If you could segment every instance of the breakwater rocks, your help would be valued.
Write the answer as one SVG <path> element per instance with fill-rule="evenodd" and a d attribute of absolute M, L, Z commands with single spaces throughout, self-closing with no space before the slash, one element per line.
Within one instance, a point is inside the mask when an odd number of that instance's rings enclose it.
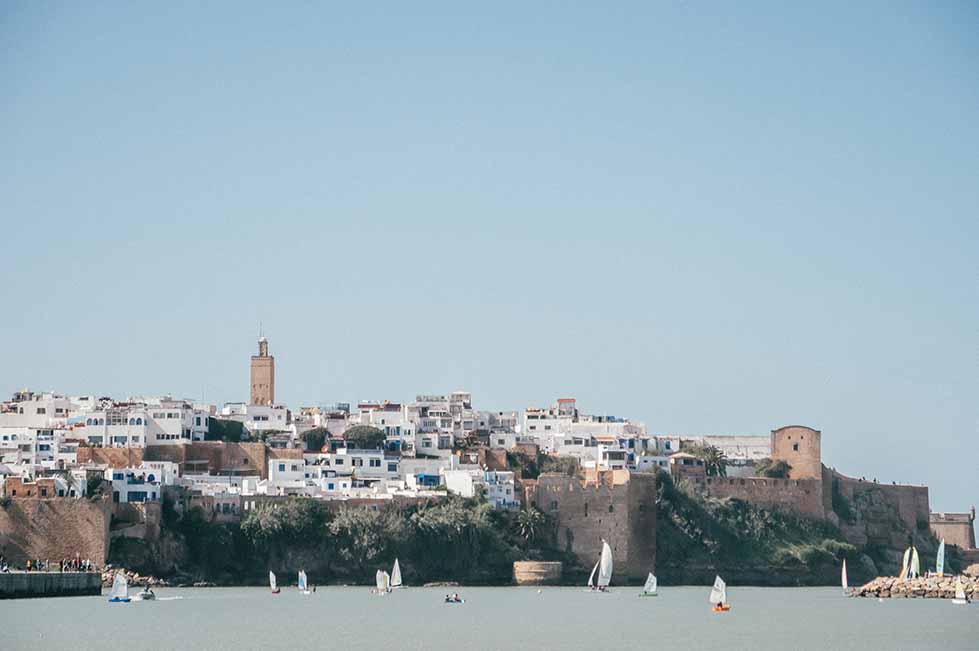
<path fill-rule="evenodd" d="M 101 583 L 103 587 L 111 587 L 115 576 L 116 572 L 122 570 L 124 573 L 130 586 L 161 586 L 165 587 L 171 585 L 165 580 L 150 576 L 141 575 L 132 571 L 114 567 L 110 564 L 105 567 L 101 574 Z"/>
<path fill-rule="evenodd" d="M 955 594 L 955 577 L 944 577 L 921 577 L 904 581 L 894 577 L 879 577 L 860 587 L 853 590 L 852 596 L 857 597 L 886 598 L 929 598 L 952 599 Z M 961 578 L 967 597 L 972 600 L 979 600 L 979 578 L 964 576 Z"/>

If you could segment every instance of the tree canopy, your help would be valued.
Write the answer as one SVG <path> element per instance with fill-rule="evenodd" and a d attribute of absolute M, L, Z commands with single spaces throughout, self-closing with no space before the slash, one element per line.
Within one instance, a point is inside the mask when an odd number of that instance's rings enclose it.
<path fill-rule="evenodd" d="M 707 476 L 725 477 L 727 473 L 726 470 L 728 460 L 725 453 L 717 447 L 710 445 L 697 444 L 689 447 L 684 451 L 703 460 Z"/>
<path fill-rule="evenodd" d="M 760 477 L 777 478 L 788 478 L 792 467 L 786 460 L 774 460 L 770 458 L 765 458 L 755 462 L 755 474 Z"/>
<path fill-rule="evenodd" d="M 357 425 L 345 431 L 343 437 L 346 441 L 348 447 L 354 449 L 382 449 L 386 436 L 382 430 L 371 426 L 361 425 Z"/>
<path fill-rule="evenodd" d="M 312 452 L 319 452 L 331 434 L 325 427 L 317 427 L 304 432 L 301 437 L 305 443 L 306 450 Z"/>

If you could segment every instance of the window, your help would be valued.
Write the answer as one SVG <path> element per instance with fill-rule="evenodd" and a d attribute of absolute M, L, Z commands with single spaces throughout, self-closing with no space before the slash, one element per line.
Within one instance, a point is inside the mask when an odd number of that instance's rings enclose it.
<path fill-rule="evenodd" d="M 610 513 L 614 512 L 614 508 L 613 504 L 609 504 L 608 508 L 608 512 Z"/>
<path fill-rule="evenodd" d="M 332 483 L 328 483 L 328 490 L 332 491 L 333 489 L 334 491 L 334 484 Z"/>
<path fill-rule="evenodd" d="M 47 495 L 47 488 L 45 487 L 41 487 L 40 490 L 40 496 L 42 497 L 46 497 Z"/>
<path fill-rule="evenodd" d="M 42 414 L 46 414 L 46 408 L 40 407 L 39 406 L 36 410 L 36 413 L 40 415 Z"/>
<path fill-rule="evenodd" d="M 352 461 L 352 465 L 356 467 L 362 467 L 363 465 L 363 459 L 361 458 L 353 458 Z"/>
<path fill-rule="evenodd" d="M 557 501 L 553 501 L 553 499 L 550 504 L 550 509 L 552 510 L 556 510 L 558 509 L 558 505 Z"/>
<path fill-rule="evenodd" d="M 397 463 L 388 463 L 388 464 L 387 468 L 388 472 L 397 472 Z"/>
<path fill-rule="evenodd" d="M 336 458 L 335 461 L 335 465 L 343 465 L 344 463 L 344 462 L 343 458 Z"/>
<path fill-rule="evenodd" d="M 280 463 L 278 467 L 279 472 L 284 472 L 285 470 L 285 465 L 284 463 Z"/>
<path fill-rule="evenodd" d="M 587 502 L 584 505 L 584 516 L 587 517 L 588 517 L 589 506 Z"/>
<path fill-rule="evenodd" d="M 380 467 L 381 465 L 381 460 L 379 459 L 370 459 L 369 462 L 369 466 L 372 467 Z"/>
<path fill-rule="evenodd" d="M 793 444 L 793 451 L 799 452 L 799 445 L 800 444 L 797 443 Z"/>

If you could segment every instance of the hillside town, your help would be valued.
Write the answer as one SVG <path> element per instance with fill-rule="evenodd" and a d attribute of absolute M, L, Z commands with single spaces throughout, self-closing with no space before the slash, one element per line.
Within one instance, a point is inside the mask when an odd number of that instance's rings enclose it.
<path fill-rule="evenodd" d="M 4 500 L 66 500 L 101 497 L 111 508 L 109 539 L 88 553 L 100 564 L 107 558 L 110 539 L 153 536 L 158 529 L 160 506 L 167 499 L 179 512 L 197 508 L 214 522 L 234 522 L 267 502 L 303 496 L 334 505 L 378 505 L 440 499 L 450 494 L 483 499 L 502 512 L 534 507 L 553 517 L 560 538 L 584 563 L 604 539 L 612 540 L 615 558 L 639 577 L 656 559 L 656 488 L 644 480 L 662 472 L 705 497 L 731 498 L 833 524 L 850 543 L 900 549 L 909 540 L 941 538 L 974 555 L 973 511 L 953 514 L 931 513 L 927 488 L 847 477 L 822 464 L 820 431 L 806 426 L 783 426 L 763 435 L 694 435 L 649 432 L 645 424 L 626 417 L 591 414 L 572 397 L 559 397 L 550 405 L 507 410 L 480 410 L 469 391 L 416 395 L 413 400 L 366 400 L 355 403 L 288 406 L 276 401 L 275 359 L 264 336 L 250 362 L 250 400 L 218 405 L 166 396 L 114 398 L 20 390 L 0 405 L 0 493 Z M 0 544 L 10 562 L 44 558 L 36 549 L 50 549 L 52 536 L 61 542 L 54 556 L 71 559 L 72 533 L 55 536 L 14 530 L 24 524 L 0 525 Z M 608 501 L 605 522 L 588 517 L 589 505 Z"/>

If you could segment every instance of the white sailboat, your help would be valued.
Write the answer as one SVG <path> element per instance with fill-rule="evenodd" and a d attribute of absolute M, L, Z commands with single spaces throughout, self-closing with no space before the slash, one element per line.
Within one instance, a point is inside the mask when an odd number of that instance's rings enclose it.
<path fill-rule="evenodd" d="M 846 566 L 846 560 L 844 559 L 842 564 L 841 579 L 842 588 L 844 596 L 848 596 L 849 592 L 848 583 L 847 571 Z"/>
<path fill-rule="evenodd" d="M 966 597 L 964 586 L 962 582 L 960 577 L 957 576 L 955 586 L 955 596 L 951 603 L 958 605 L 965 605 L 969 603 Z"/>
<path fill-rule="evenodd" d="M 910 578 L 917 578 L 920 574 L 920 561 L 918 552 L 916 547 L 912 547 L 912 554 L 910 572 Z"/>
<path fill-rule="evenodd" d="M 277 585 L 276 575 L 271 570 L 269 573 L 269 580 L 271 592 L 274 594 L 278 594 L 280 591 Z"/>
<path fill-rule="evenodd" d="M 945 542 L 944 537 L 940 543 L 937 554 L 936 559 L 936 575 L 939 577 L 944 577 L 945 546 Z"/>
<path fill-rule="evenodd" d="M 596 563 L 592 570 L 588 580 L 587 586 L 590 590 L 594 590 L 595 588 L 594 580 L 599 567 L 601 561 L 599 559 Z"/>
<path fill-rule="evenodd" d="M 308 588 L 308 581 L 307 576 L 304 570 L 300 570 L 298 576 L 298 589 L 304 594 L 312 594 Z"/>
<path fill-rule="evenodd" d="M 109 603 L 127 603 L 131 601 L 128 593 L 128 582 L 123 571 L 119 570 L 115 575 L 109 598 Z"/>
<path fill-rule="evenodd" d="M 385 572 L 381 570 L 377 570 L 375 580 L 376 578 L 376 583 L 375 594 L 386 595 L 389 590 L 389 575 Z"/>
<path fill-rule="evenodd" d="M 610 583 L 613 570 L 613 562 L 612 551 L 608 543 L 603 540 L 603 545 L 598 570 L 598 576 L 596 581 L 596 585 L 599 591 L 605 591 Z"/>
<path fill-rule="evenodd" d="M 401 572 L 398 559 L 396 558 L 392 569 L 390 583 L 390 589 L 395 589 L 403 587 Z"/>
<path fill-rule="evenodd" d="M 710 603 L 714 604 L 713 609 L 714 612 L 721 612 L 730 610 L 731 606 L 727 603 L 726 584 L 721 577 L 716 576 L 709 598 Z"/>
<path fill-rule="evenodd" d="M 649 573 L 642 591 L 639 596 L 642 597 L 653 597 L 657 596 L 657 590 L 658 584 L 657 579 L 653 573 Z"/>

